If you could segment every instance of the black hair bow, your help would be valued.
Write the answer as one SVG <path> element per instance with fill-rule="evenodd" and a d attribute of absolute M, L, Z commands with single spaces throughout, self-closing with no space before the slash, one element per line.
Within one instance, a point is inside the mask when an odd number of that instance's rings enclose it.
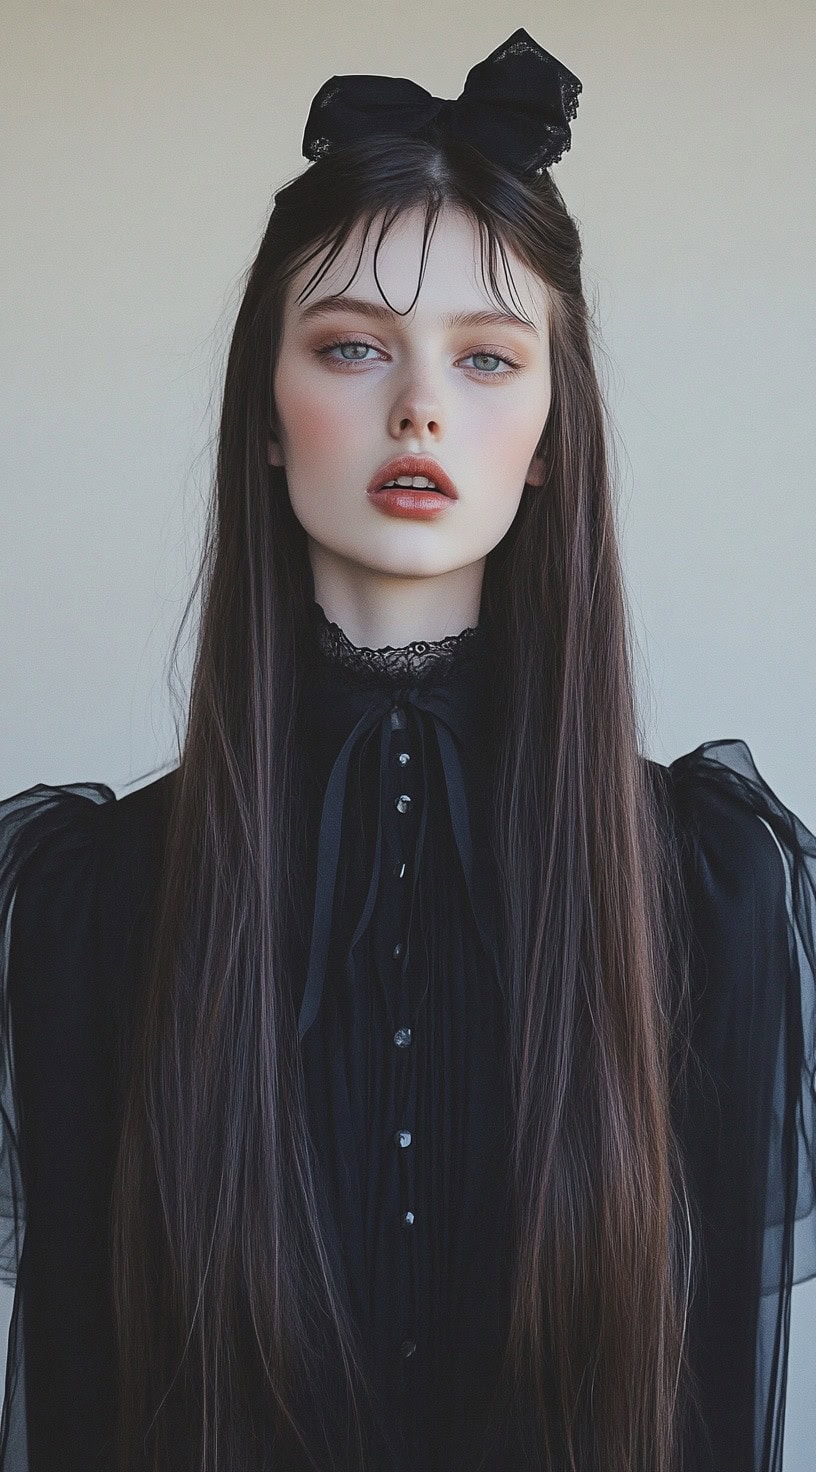
<path fill-rule="evenodd" d="M 324 83 L 312 101 L 301 148 L 305 157 L 313 160 L 374 134 L 394 134 L 411 137 L 451 136 L 467 142 L 496 163 L 517 174 L 538 175 L 561 158 L 572 142 L 569 123 L 576 115 L 582 83 L 570 70 L 536 43 L 524 28 L 518 28 L 509 38 L 469 71 L 461 94 L 456 100 L 438 98 L 410 79 L 375 75 L 333 76 Z"/>

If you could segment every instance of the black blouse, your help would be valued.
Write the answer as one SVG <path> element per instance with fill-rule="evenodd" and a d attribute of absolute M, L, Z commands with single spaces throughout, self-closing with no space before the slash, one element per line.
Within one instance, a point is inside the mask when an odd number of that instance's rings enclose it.
<path fill-rule="evenodd" d="M 299 1033 L 326 1229 L 370 1366 L 390 1450 L 382 1472 L 524 1472 L 515 1419 L 495 1398 L 499 1354 L 507 1322 L 511 1225 L 504 984 L 498 960 L 493 862 L 487 832 L 491 740 L 485 695 L 495 654 L 481 625 L 444 640 L 385 650 L 359 649 L 313 605 L 314 657 L 305 697 L 313 926 L 300 992 Z M 119 798 L 104 784 L 37 785 L 0 802 L 0 972 L 3 1028 L 0 1038 L 0 1278 L 14 1288 L 0 1445 L 0 1472 L 110 1469 L 115 1382 L 107 1254 L 107 1209 L 123 1101 L 124 1039 L 149 947 L 162 849 L 175 775 L 173 771 Z M 791 1284 L 816 1275 L 816 839 L 762 780 L 744 741 L 711 741 L 651 772 L 663 787 L 680 847 L 692 930 L 693 1044 L 702 1066 L 677 1115 L 702 1237 L 704 1270 L 689 1313 L 690 1351 L 701 1389 L 702 1422 L 688 1429 L 686 1472 L 781 1472 Z"/>

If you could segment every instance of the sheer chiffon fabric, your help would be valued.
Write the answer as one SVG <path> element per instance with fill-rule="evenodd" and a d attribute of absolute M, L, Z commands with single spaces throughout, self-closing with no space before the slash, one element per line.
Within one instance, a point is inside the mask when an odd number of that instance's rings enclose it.
<path fill-rule="evenodd" d="M 708 741 L 668 764 L 671 798 L 684 849 L 694 948 L 693 995 L 698 1023 L 698 1052 L 711 1076 L 705 1105 L 688 1092 L 683 1123 L 687 1154 L 695 1162 L 698 1198 L 716 1203 L 702 1222 L 706 1269 L 696 1308 L 700 1331 L 698 1372 L 705 1381 L 710 1420 L 721 1434 L 711 1467 L 745 1467 L 751 1472 L 782 1472 L 792 1286 L 816 1276 L 816 837 L 763 779 L 744 740 Z M 722 1395 L 723 1359 L 754 1351 L 754 1405 L 750 1416 L 748 1359 L 740 1394 Z"/>
<path fill-rule="evenodd" d="M 394 1467 L 428 1470 L 427 1447 L 448 1447 L 438 1470 L 476 1465 L 474 1448 L 462 1450 L 497 1347 L 479 1344 L 487 1322 L 501 1323 L 504 1268 L 499 1262 L 505 1205 L 501 1189 L 503 1122 L 502 978 L 494 973 L 492 941 L 473 913 L 489 889 L 479 711 L 491 656 L 477 629 L 447 640 L 388 652 L 358 650 L 316 605 L 314 678 L 310 698 L 312 882 L 320 869 L 319 836 L 339 821 L 343 833 L 330 876 L 331 925 L 310 1025 L 301 1038 L 315 1139 L 358 1320 L 384 1363 L 401 1314 L 417 1315 L 416 1341 L 429 1349 L 394 1438 Z M 107 1268 L 108 1201 L 134 1005 L 144 976 L 173 772 L 120 799 L 104 783 L 40 784 L 0 801 L 0 1279 L 14 1291 L 0 1438 L 0 1472 L 112 1468 L 113 1348 Z M 701 1417 L 687 1438 L 686 1472 L 781 1472 L 791 1288 L 816 1275 L 816 838 L 763 780 L 744 741 L 707 741 L 665 766 L 650 762 L 682 853 L 691 938 L 694 1044 L 701 1067 L 677 1103 L 705 1269 L 690 1315 L 690 1351 L 700 1383 Z M 411 687 L 421 698 L 403 703 L 417 780 L 414 826 L 404 825 L 418 860 L 416 905 L 432 905 L 432 876 L 457 873 L 446 915 L 437 912 L 439 984 L 422 992 L 413 1101 L 418 1139 L 438 1139 L 437 1163 L 413 1182 L 428 1223 L 428 1246 L 400 1287 L 399 1246 L 384 1250 L 377 1223 L 405 1204 L 389 1185 L 391 1164 L 360 1135 L 402 1108 L 385 1050 L 399 1018 L 380 976 L 400 912 L 384 887 L 390 841 L 383 802 L 398 746 L 382 737 L 396 695 Z M 464 1386 L 457 1431 L 446 1444 L 428 1409 L 447 1363 L 433 1305 L 444 1287 L 446 1332 L 471 1352 L 470 1397 Z M 486 1470 L 508 1472 L 512 1427 Z M 385 1410 L 394 1384 L 382 1379 Z M 450 810 L 464 799 L 466 822 Z M 452 1088 L 438 1090 L 442 1065 Z"/>

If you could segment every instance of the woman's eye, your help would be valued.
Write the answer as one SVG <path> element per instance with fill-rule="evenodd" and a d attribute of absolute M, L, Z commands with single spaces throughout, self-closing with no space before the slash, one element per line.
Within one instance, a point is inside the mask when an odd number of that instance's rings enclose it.
<path fill-rule="evenodd" d="M 506 363 L 509 372 L 516 372 L 520 365 L 514 361 L 497 354 L 482 351 L 467 355 L 474 359 L 486 359 L 491 360 L 496 363 Z M 477 371 L 485 373 L 489 376 L 508 376 L 507 373 L 500 374 L 489 369 L 478 368 Z"/>
<path fill-rule="evenodd" d="M 323 347 L 317 350 L 320 356 L 328 356 L 333 353 L 335 349 L 349 348 L 366 350 L 367 349 L 375 350 L 372 345 L 365 342 L 354 340 L 338 340 Z M 340 360 L 335 359 L 335 361 L 352 362 L 367 361 L 361 354 L 353 357 L 344 357 Z"/>
<path fill-rule="evenodd" d="M 364 355 L 367 350 L 374 352 L 378 351 L 373 345 L 361 340 L 352 340 L 344 339 L 335 341 L 317 349 L 318 355 L 329 357 L 338 349 L 343 350 L 348 348 L 354 350 L 354 356 L 343 353 L 340 358 L 334 358 L 333 361 L 345 364 L 370 361 Z M 480 359 L 496 364 L 506 364 L 506 371 L 502 372 L 490 367 L 477 366 L 475 370 L 481 377 L 507 377 L 517 372 L 521 365 L 516 361 L 499 354 L 483 350 L 477 350 L 465 356 L 475 360 Z"/>

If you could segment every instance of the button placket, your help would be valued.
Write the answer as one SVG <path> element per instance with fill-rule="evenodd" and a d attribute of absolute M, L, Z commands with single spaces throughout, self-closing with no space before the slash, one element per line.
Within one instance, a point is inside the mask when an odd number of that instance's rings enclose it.
<path fill-rule="evenodd" d="M 417 1344 L 413 1334 L 417 1308 L 416 1293 L 417 1275 L 415 1221 L 416 1144 L 413 1129 L 416 1105 L 416 1077 L 413 1016 L 410 995 L 410 958 L 406 932 L 410 891 L 404 881 L 416 836 L 415 774 L 405 712 L 397 708 L 392 713 L 392 799 L 401 858 L 393 869 L 393 881 L 400 889 L 400 903 L 391 913 L 399 913 L 401 930 L 392 947 L 392 958 L 395 964 L 395 1014 L 399 1025 L 392 1031 L 392 1046 L 403 1056 L 395 1062 L 399 1081 L 395 1092 L 400 1113 L 394 1136 L 398 1160 L 400 1210 L 399 1229 L 405 1240 L 406 1256 L 405 1269 L 408 1275 L 408 1322 L 401 1326 L 403 1337 L 399 1345 L 400 1358 L 406 1368 L 416 1354 Z"/>

